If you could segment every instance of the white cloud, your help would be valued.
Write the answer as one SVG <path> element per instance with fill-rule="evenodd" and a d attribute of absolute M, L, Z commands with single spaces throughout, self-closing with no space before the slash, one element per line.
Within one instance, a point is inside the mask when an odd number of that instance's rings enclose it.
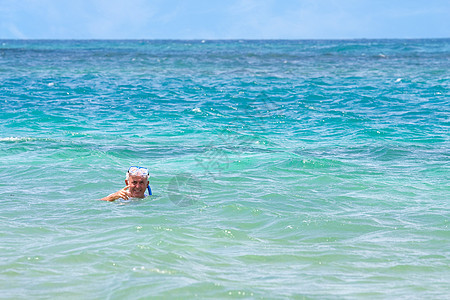
<path fill-rule="evenodd" d="M 14 39 L 26 39 L 29 37 L 21 31 L 15 24 L 10 23 L 5 25 L 9 33 L 9 36 Z"/>

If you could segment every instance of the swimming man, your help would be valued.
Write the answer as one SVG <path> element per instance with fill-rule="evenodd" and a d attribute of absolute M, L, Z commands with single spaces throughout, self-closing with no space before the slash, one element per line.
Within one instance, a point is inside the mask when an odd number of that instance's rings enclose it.
<path fill-rule="evenodd" d="M 144 198 L 147 196 L 144 191 L 148 190 L 150 196 L 152 195 L 151 188 L 150 188 L 148 179 L 149 177 L 149 173 L 147 168 L 137 167 L 132 166 L 127 172 L 125 182 L 126 186 L 120 190 L 108 196 L 99 200 L 108 201 L 114 201 L 118 199 L 122 199 L 127 200 L 131 198 Z"/>

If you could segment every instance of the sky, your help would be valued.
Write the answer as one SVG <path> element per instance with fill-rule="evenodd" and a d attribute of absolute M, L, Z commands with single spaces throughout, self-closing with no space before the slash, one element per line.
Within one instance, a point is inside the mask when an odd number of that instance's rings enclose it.
<path fill-rule="evenodd" d="M 0 0 L 0 39 L 338 39 L 379 38 L 450 38 L 450 0 L 208 0 Z"/>

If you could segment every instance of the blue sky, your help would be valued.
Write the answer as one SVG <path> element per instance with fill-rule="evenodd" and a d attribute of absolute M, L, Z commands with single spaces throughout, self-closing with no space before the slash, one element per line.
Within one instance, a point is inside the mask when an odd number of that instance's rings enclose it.
<path fill-rule="evenodd" d="M 450 37 L 450 0 L 258 0 L 104 0 L 0 0 L 0 38 L 7 39 L 310 39 L 375 38 L 431 38 Z"/>

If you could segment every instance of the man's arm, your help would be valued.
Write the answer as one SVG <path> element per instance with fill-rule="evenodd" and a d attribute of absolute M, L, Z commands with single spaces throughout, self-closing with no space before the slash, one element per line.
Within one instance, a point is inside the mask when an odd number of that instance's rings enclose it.
<path fill-rule="evenodd" d="M 129 198 L 129 194 L 127 190 L 128 190 L 129 186 L 127 186 L 122 189 L 99 200 L 104 201 L 114 201 L 121 198 L 125 200 L 128 200 Z"/>

